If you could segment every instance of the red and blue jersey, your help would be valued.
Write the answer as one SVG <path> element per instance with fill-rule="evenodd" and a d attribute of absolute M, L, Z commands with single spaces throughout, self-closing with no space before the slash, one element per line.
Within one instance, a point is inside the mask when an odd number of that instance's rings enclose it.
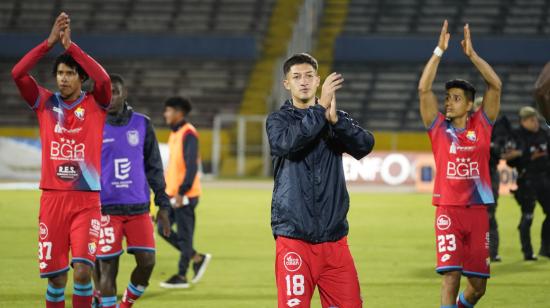
<path fill-rule="evenodd" d="M 443 114 L 439 113 L 429 129 L 428 134 L 430 138 L 436 166 L 436 172 L 432 203 L 437 205 L 463 206 L 495 203 L 492 191 L 489 169 L 490 147 L 492 128 L 492 124 L 481 109 L 469 116 L 464 129 L 455 128 L 445 118 Z"/>
<path fill-rule="evenodd" d="M 49 49 L 45 41 L 27 54 L 12 70 L 12 75 L 23 97 L 38 116 L 42 146 L 42 168 L 40 188 L 51 190 L 66 190 L 99 191 L 101 187 L 100 180 L 102 135 L 106 112 L 105 108 L 110 104 L 111 93 L 111 86 L 109 77 L 102 67 L 73 43 L 67 51 L 82 67 L 95 82 L 93 93 L 82 92 L 76 100 L 67 102 L 62 99 L 59 93 L 54 93 L 38 85 L 28 72 Z"/>

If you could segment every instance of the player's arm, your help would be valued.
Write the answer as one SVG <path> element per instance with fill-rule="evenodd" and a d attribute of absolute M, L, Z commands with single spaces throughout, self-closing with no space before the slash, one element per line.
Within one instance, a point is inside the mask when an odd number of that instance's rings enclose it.
<path fill-rule="evenodd" d="M 549 124 L 550 120 L 550 61 L 544 67 L 542 71 L 538 77 L 536 83 L 535 81 L 535 86 L 534 97 L 537 104 L 540 112 Z"/>
<path fill-rule="evenodd" d="M 166 208 L 170 207 L 170 201 L 168 196 L 165 191 L 166 187 L 162 163 L 158 142 L 152 125 L 149 119 L 147 119 L 146 135 L 145 136 L 143 153 L 146 177 L 149 184 L 154 193 L 154 203 L 161 208 L 166 207 Z"/>
<path fill-rule="evenodd" d="M 450 36 L 448 32 L 448 22 L 445 20 L 442 27 L 437 47 L 424 68 L 418 86 L 418 90 L 420 105 L 420 112 L 421 118 L 425 127 L 428 128 L 432 125 L 438 114 L 438 102 L 436 96 L 433 91 L 432 87 L 441 58 L 443 52 L 447 49 Z"/>
<path fill-rule="evenodd" d="M 30 76 L 29 72 L 43 56 L 47 54 L 50 50 L 60 39 L 60 32 L 68 27 L 69 23 L 68 17 L 65 13 L 61 13 L 56 19 L 52 27 L 51 32 L 48 38 L 25 55 L 13 68 L 11 74 L 19 90 L 21 95 L 24 99 L 32 108 L 36 108 L 38 101 L 40 92 L 40 88 L 38 84 L 32 76 Z"/>
<path fill-rule="evenodd" d="M 478 55 L 473 48 L 469 26 L 467 23 L 464 27 L 464 38 L 461 42 L 462 47 L 465 54 L 472 62 L 481 74 L 487 85 L 487 89 L 483 97 L 482 106 L 485 113 L 491 122 L 495 121 L 498 115 L 500 108 L 500 102 L 502 83 L 499 77 L 489 64 Z"/>
<path fill-rule="evenodd" d="M 294 122 L 290 123 L 282 114 L 276 112 L 269 115 L 266 124 L 267 133 L 272 155 L 279 156 L 287 156 L 293 154 L 302 150 L 312 143 L 316 139 L 327 124 L 325 116 L 326 109 L 322 105 L 318 104 L 308 108 L 306 113 L 302 119 L 298 122 Z"/>
<path fill-rule="evenodd" d="M 71 41 L 71 30 L 69 26 L 63 31 L 61 33 L 61 42 L 66 50 L 66 52 L 74 58 L 86 72 L 90 78 L 94 80 L 94 88 L 92 94 L 97 102 L 106 108 L 110 103 L 111 99 L 111 82 L 109 76 L 102 66 L 86 53 L 77 45 Z"/>
<path fill-rule="evenodd" d="M 185 195 L 192 187 L 193 184 L 198 171 L 198 160 L 199 148 L 198 139 L 194 132 L 189 132 L 183 136 L 183 153 L 185 160 L 185 164 L 186 172 L 182 183 L 179 188 L 178 193 L 181 196 Z"/>
<path fill-rule="evenodd" d="M 337 142 L 343 147 L 343 151 L 353 156 L 354 158 L 359 160 L 371 152 L 374 146 L 374 136 L 368 131 L 364 129 L 353 119 L 345 112 L 336 110 L 336 97 L 334 94 L 330 107 L 327 111 L 327 118 L 332 126 Z"/>

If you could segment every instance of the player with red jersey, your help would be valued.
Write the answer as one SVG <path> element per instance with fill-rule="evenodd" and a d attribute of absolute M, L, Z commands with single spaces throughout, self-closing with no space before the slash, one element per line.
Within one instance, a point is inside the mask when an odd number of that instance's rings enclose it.
<path fill-rule="evenodd" d="M 485 293 L 487 280 L 490 274 L 489 267 L 489 220 L 485 205 L 493 203 L 489 166 L 490 146 L 492 127 L 500 108 L 501 81 L 490 65 L 477 55 L 473 48 L 468 24 L 464 28 L 464 39 L 461 43 L 464 52 L 481 74 L 487 85 L 487 89 L 483 97 L 482 108 L 472 113 L 475 94 L 475 89 L 468 81 L 456 79 L 446 82 L 445 115 L 439 112 L 437 99 L 432 89 L 438 65 L 444 52 L 448 46 L 450 35 L 447 31 L 448 25 L 446 20 L 442 28 L 438 45 L 423 71 L 419 84 L 420 110 L 422 120 L 428 131 L 436 164 L 436 172 L 433 203 L 436 207 L 436 216 L 435 225 L 437 249 L 437 272 L 443 275 L 441 294 L 441 307 L 473 307 Z M 466 289 L 458 296 L 461 275 L 468 277 Z"/>
<path fill-rule="evenodd" d="M 41 277 L 48 278 L 48 287 L 46 295 L 46 307 L 65 307 L 64 291 L 67 281 L 67 272 L 69 268 L 69 248 L 73 259 L 70 263 L 74 269 L 73 307 L 90 307 L 92 294 L 91 273 L 94 264 L 97 244 L 100 228 L 100 201 L 99 196 L 100 184 L 102 132 L 106 114 L 106 110 L 111 98 L 111 86 L 109 77 L 101 66 L 71 41 L 70 19 L 67 14 L 61 13 L 57 18 L 47 39 L 29 52 L 13 67 L 12 76 L 23 98 L 35 112 L 39 122 L 42 147 L 42 168 L 40 186 L 42 190 L 39 219 L 39 264 Z M 54 93 L 40 86 L 28 73 L 36 64 L 59 41 L 66 51 L 56 59 L 53 71 L 59 91 Z M 95 82 L 93 93 L 82 92 L 82 83 L 90 76 Z"/>

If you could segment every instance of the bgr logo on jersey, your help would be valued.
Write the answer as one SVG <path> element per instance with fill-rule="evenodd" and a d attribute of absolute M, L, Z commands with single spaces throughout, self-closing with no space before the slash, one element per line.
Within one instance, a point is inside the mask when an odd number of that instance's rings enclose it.
<path fill-rule="evenodd" d="M 446 230 L 450 228 L 451 224 L 451 220 L 448 216 L 444 215 L 439 215 L 436 221 L 437 227 L 440 230 Z"/>
<path fill-rule="evenodd" d="M 301 258 L 297 253 L 293 252 L 288 252 L 284 257 L 284 265 L 287 270 L 291 272 L 297 271 L 301 266 L 302 262 Z"/>
<path fill-rule="evenodd" d="M 447 164 L 447 178 L 452 179 L 473 179 L 481 177 L 479 171 L 479 166 L 478 162 L 473 161 L 469 158 L 456 158 L 456 162 L 449 161 Z"/>
<path fill-rule="evenodd" d="M 55 160 L 83 161 L 85 157 L 85 145 L 82 143 L 76 143 L 76 141 L 72 139 L 60 138 L 60 142 L 52 141 L 50 147 L 50 159 Z"/>
<path fill-rule="evenodd" d="M 129 177 L 129 173 L 131 169 L 131 160 L 130 162 L 128 158 L 120 158 L 114 160 L 115 173 L 115 177 L 118 179 L 123 180 L 127 179 Z"/>
<path fill-rule="evenodd" d="M 41 240 L 45 240 L 48 235 L 48 229 L 45 223 L 41 222 L 39 225 L 39 236 Z"/>

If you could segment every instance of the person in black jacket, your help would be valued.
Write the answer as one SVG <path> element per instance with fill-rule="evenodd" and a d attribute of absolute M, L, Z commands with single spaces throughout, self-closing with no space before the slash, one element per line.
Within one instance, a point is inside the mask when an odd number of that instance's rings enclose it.
<path fill-rule="evenodd" d="M 170 233 L 169 222 L 170 201 L 165 191 L 164 173 L 158 144 L 153 127 L 148 117 L 133 111 L 126 101 L 127 93 L 123 78 L 119 75 L 111 74 L 112 99 L 109 106 L 103 136 L 101 190 L 101 209 L 102 213 L 100 238 L 97 253 L 97 259 L 93 277 L 96 289 L 94 296 L 94 307 L 117 307 L 117 290 L 116 281 L 119 265 L 119 257 L 123 253 L 122 240 L 125 236 L 127 243 L 127 252 L 135 256 L 136 266 L 131 275 L 129 284 L 120 303 L 120 307 L 131 307 L 135 300 L 141 296 L 147 286 L 155 264 L 155 250 L 154 229 L 150 216 L 150 189 L 154 192 L 154 202 L 159 208 L 157 219 L 164 227 L 163 232 L 167 237 Z"/>
<path fill-rule="evenodd" d="M 548 146 L 550 142 L 547 131 L 541 129 L 536 110 L 533 107 L 527 106 L 520 109 L 520 128 L 514 132 L 515 143 L 518 150 L 516 155 L 509 157 L 508 164 L 517 169 L 518 175 L 517 183 L 518 188 L 514 195 L 518 203 L 521 207 L 521 218 L 518 226 L 524 260 L 529 261 L 534 261 L 538 259 L 534 254 L 531 242 L 530 229 L 532 224 L 534 209 L 537 201 L 540 203 L 546 216 L 542 226 L 541 235 L 541 246 L 539 252 L 540 256 L 550 257 L 550 220 L 548 216 L 550 213 L 550 184 L 549 171 L 550 163 Z"/>
<path fill-rule="evenodd" d="M 346 217 L 349 207 L 349 198 L 344 177 L 342 157 L 344 152 L 358 159 L 364 158 L 374 147 L 374 138 L 372 134 L 359 126 L 347 113 L 336 109 L 335 91 L 342 87 L 343 81 L 342 75 L 335 73 L 330 74 L 323 84 L 320 99 L 316 98 L 315 94 L 320 83 L 317 61 L 307 53 L 293 55 L 283 64 L 284 86 L 291 94 L 291 99 L 285 102 L 281 108 L 269 115 L 266 123 L 274 170 L 274 186 L 271 210 L 271 224 L 276 243 L 276 277 L 279 307 L 308 307 L 315 288 L 318 285 L 323 307 L 362 307 L 362 302 L 356 269 L 347 243 L 348 225 Z"/>

